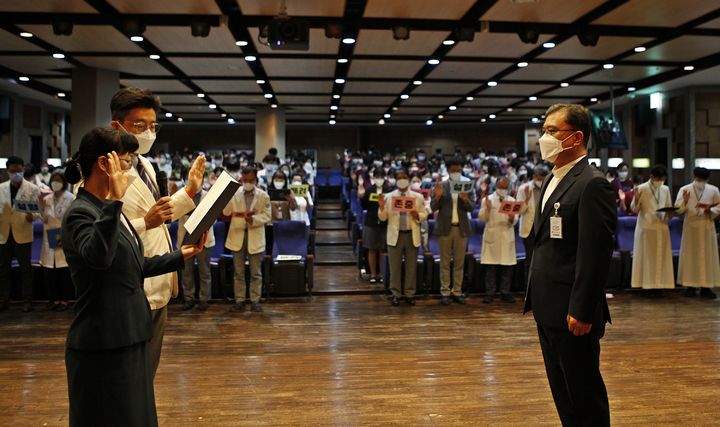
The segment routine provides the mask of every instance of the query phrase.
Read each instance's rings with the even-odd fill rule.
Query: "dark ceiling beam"
[[[330,103],[330,109],[329,116],[330,120],[336,120],[339,114],[339,106],[341,101],[348,75],[349,70],[352,62],[359,31],[357,23],[361,20],[367,4],[367,0],[346,0],[341,24],[342,28],[339,46],[337,55],[332,59],[336,59]],[[342,43],[345,38],[352,38],[356,42],[349,44]],[[345,60],[343,63],[336,61],[341,59]]]
[[[81,62],[73,57],[73,55],[66,52],[54,45],[36,36],[29,38],[24,38],[22,39],[44,50],[44,52],[35,51],[34,53],[40,56],[50,56],[56,53],[61,53],[66,56],[62,59],[65,61],[76,66],[84,66]],[[8,23],[8,21],[0,20],[0,28],[20,38],[20,33],[24,31],[16,25]]]
[[[18,25],[50,25],[60,20],[71,23],[75,25],[92,25],[97,26],[102,25],[113,26],[117,24],[116,18],[111,15],[88,13],[72,13],[0,12],[0,22],[13,22]],[[217,27],[221,25],[223,17],[219,15],[181,14],[122,14],[122,18],[137,20],[148,26],[189,26],[193,23],[199,21],[207,22],[212,27]]]
[[[24,74],[10,68],[0,65],[0,78],[5,79],[12,80],[20,86],[28,87],[39,92],[43,93],[61,100],[70,102],[71,98],[70,94],[54,86],[38,81],[33,78],[26,82],[17,81],[18,76],[22,76]],[[66,93],[65,97],[61,98],[56,95],[59,93]]]

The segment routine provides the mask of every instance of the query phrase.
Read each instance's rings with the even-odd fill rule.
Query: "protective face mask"
[[[460,181],[462,176],[463,175],[459,172],[454,172],[449,174],[449,178],[453,181]]]
[[[417,159],[419,160],[417,161],[423,161],[425,160],[425,156],[423,155],[419,155]]]
[[[382,161],[378,160],[374,161],[373,160],[373,164],[375,167],[379,167],[382,166]]]
[[[664,180],[658,181],[653,180],[652,179],[651,184],[655,189],[659,188],[664,184]]]
[[[628,176],[628,172],[619,172],[618,174],[618,178],[622,181],[624,181],[626,180]]]
[[[139,147],[137,152],[142,155],[147,154],[150,150],[156,138],[156,134],[151,131],[150,129],[146,129],[145,131],[139,134],[134,135],[138,141]]]
[[[55,192],[61,191],[63,189],[64,185],[62,182],[54,181],[52,182],[51,183],[51,189]]]
[[[276,180],[272,182],[274,183],[273,184],[276,190],[277,188],[278,190],[283,188],[285,183],[284,181]]]
[[[44,174],[50,173],[49,172],[49,168],[45,167],[42,167],[41,169],[41,173]]]
[[[409,180],[407,179],[399,179],[401,180],[397,180],[397,187],[402,191],[406,190],[408,188],[409,184]]]
[[[534,180],[534,184],[537,188],[541,188],[543,181]]]
[[[471,168],[465,167],[467,168],[463,168],[463,174],[468,175],[470,175],[472,172],[472,168]]]
[[[410,188],[414,190],[417,190],[421,188],[421,183],[419,182],[413,182],[412,184],[411,182]]]
[[[292,185],[302,185],[302,181],[300,180],[293,180],[292,183]]]
[[[506,197],[507,193],[507,189],[496,189],[496,192],[499,197],[502,198]]]
[[[389,178],[388,181],[388,183],[392,186],[396,185],[396,179],[394,178]]]
[[[576,134],[578,132],[575,132],[562,140],[560,140],[549,134],[545,133],[539,140],[541,155],[542,158],[547,161],[553,163],[556,161],[558,156],[564,151],[573,147],[564,148],[562,145],[563,142]]]
[[[411,167],[409,170],[411,173],[416,172],[418,171],[418,167]]]
[[[705,182],[703,181],[695,181],[694,184],[695,188],[699,191],[704,191],[705,187]]]
[[[23,179],[23,173],[21,172],[16,172],[18,173],[14,173],[10,174],[10,180],[14,183],[21,183]]]
[[[432,182],[432,178],[426,177],[427,178],[423,178],[422,181],[424,183],[430,183]]]
[[[384,183],[385,180],[381,178],[374,178],[373,181],[376,187],[382,187]]]
[[[255,186],[255,184],[253,183],[244,183],[243,186],[244,191],[249,192],[254,190]]]

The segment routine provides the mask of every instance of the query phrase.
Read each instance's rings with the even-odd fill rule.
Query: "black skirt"
[[[145,341],[128,347],[110,350],[86,351],[66,348],[66,363],[70,409],[69,414],[70,426],[157,426],[157,418],[152,380]]]

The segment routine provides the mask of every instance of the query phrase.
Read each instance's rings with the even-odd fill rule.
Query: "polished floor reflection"
[[[162,361],[155,383],[160,424],[167,426],[410,426],[559,425],[545,377],[532,318],[520,315],[521,303],[484,305],[475,297],[465,305],[440,306],[437,299],[421,299],[416,307],[391,308],[380,295],[319,296],[310,301],[275,302],[266,304],[264,313],[229,313],[227,304],[212,304],[208,312],[181,312],[176,304],[171,309]],[[656,301],[625,293],[611,300],[614,322],[603,341],[603,369],[610,396],[613,425],[716,425],[720,408],[714,401],[720,382],[720,302],[683,298],[679,293]],[[71,314],[39,311],[25,315],[15,306],[0,316],[0,424],[19,426],[67,426],[67,404],[63,346]]]

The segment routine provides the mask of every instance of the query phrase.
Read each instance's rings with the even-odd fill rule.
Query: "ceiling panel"
[[[3,0],[0,4],[0,11],[15,12],[43,12],[66,13],[98,13],[93,7],[82,1],[37,0]]]
[[[481,95],[474,97],[473,101],[465,101],[461,104],[464,106],[478,107],[479,106],[504,106],[512,104],[523,100],[525,98],[516,98],[512,97],[504,98],[491,98],[483,97]]]
[[[115,0],[107,0],[110,4],[122,13],[132,13],[136,14],[151,13],[178,14],[207,14],[218,15],[222,13],[214,0],[184,0],[162,1]],[[66,2],[71,3],[71,1]]]
[[[310,29],[309,49],[306,51],[291,51],[295,54],[337,54],[339,47],[339,40],[325,37],[324,29]],[[251,40],[259,53],[283,52],[287,53],[289,51],[277,51],[264,44],[259,43],[258,38],[258,28],[249,28],[249,32],[251,36]]]
[[[332,60],[302,59],[289,60],[285,59],[274,59],[262,58],[262,64],[267,74],[271,79],[278,76],[285,77],[291,76],[325,77],[331,78],[334,76],[336,61]]]
[[[577,103],[579,100],[576,98],[566,98],[562,99],[546,98],[540,98],[536,101],[527,101],[519,105],[523,107],[528,107],[540,109],[546,109],[551,106],[555,104],[564,104]]]
[[[403,18],[420,19],[459,19],[466,13],[475,2],[474,0],[443,0],[441,5],[435,0],[368,0],[364,16],[367,17]]]
[[[59,36],[54,34],[52,26],[46,25],[22,25],[23,29],[32,33],[36,36],[64,51],[90,51],[113,52],[142,52],[142,49],[118,31],[111,27],[107,26],[81,25],[75,25],[71,36]]]
[[[481,63],[459,62],[445,61],[436,66],[434,70],[429,74],[428,78],[445,78],[450,79],[454,78],[463,79],[487,79],[508,67],[509,64],[501,63]]]
[[[73,66],[64,60],[52,58],[49,54],[44,56],[0,56],[0,64],[3,66],[24,74],[30,75],[35,74],[65,74],[60,70],[70,70]]]
[[[470,83],[444,83],[426,82],[414,89],[413,94],[451,94],[461,96],[477,88],[480,84]]]
[[[207,104],[199,104],[192,106],[178,106],[174,107],[170,106],[167,109],[177,114],[181,114],[185,117],[185,114],[202,114],[218,116],[222,113],[215,111],[208,108]]]
[[[582,97],[590,97],[608,90],[606,87],[596,86],[592,86],[572,85],[565,88],[559,88],[554,90],[547,93],[547,95],[560,96],[566,96],[573,97],[577,96]]]
[[[338,17],[343,15],[345,2],[336,0],[286,0],[287,12],[289,16],[333,16]],[[260,1],[256,0],[237,0],[244,15],[277,15],[279,11],[280,2],[276,1],[264,0]]]
[[[324,107],[320,106],[291,106],[292,110],[296,112],[317,113],[326,113],[329,115],[331,111],[327,106]]]
[[[189,58],[179,58],[175,57],[169,59],[186,74],[190,76],[210,75],[217,76],[252,76],[252,72],[245,61],[242,57],[234,58],[205,58],[201,59]]]
[[[145,57],[90,57],[76,56],[75,58],[87,66],[126,73],[132,74],[140,76],[147,75],[170,75],[170,73],[156,61]]]
[[[507,79],[516,80],[551,80],[560,82],[571,76],[578,74],[591,68],[591,65],[577,65],[553,64],[531,63],[528,67],[518,68],[513,72],[506,76]]]
[[[589,0],[577,1],[555,0],[545,0],[534,2],[519,2],[507,0],[503,0],[496,3],[481,19],[486,20],[536,22],[544,22],[567,23],[573,22],[585,14],[589,12],[604,2],[604,0]]]
[[[349,113],[356,113],[361,114],[359,113],[370,114],[376,114],[378,119],[387,110],[387,106],[367,107],[345,106],[341,105],[341,111]]]
[[[299,96],[285,95],[281,95],[277,97],[280,104],[286,105],[291,104],[312,104],[329,106],[331,100],[329,96]]]
[[[457,110],[453,112],[446,113],[445,116],[447,118],[452,118],[457,116],[470,115],[485,115],[495,113],[497,112],[497,109],[493,108],[464,107],[463,107],[462,107]]]
[[[544,52],[540,57],[545,58],[584,59],[591,59],[601,61],[611,58],[617,55],[642,45],[651,39],[647,38],[627,37],[601,36],[596,46],[583,46],[579,41],[577,37],[572,37],[555,47]]]
[[[185,104],[191,104],[208,105],[207,101],[196,96],[191,94],[185,95],[163,95],[160,101],[164,104],[176,104],[180,103]]]
[[[593,22],[593,24],[620,25],[659,26],[675,27],[714,10],[718,8],[718,1],[698,0],[681,0],[668,1],[646,0],[633,0],[617,8]]]
[[[16,35],[1,29],[0,30],[0,46],[2,46],[2,50],[15,51],[41,51],[41,48]]]
[[[717,18],[699,26],[699,28],[705,28],[720,29],[720,18]]]
[[[353,60],[350,66],[349,77],[383,77],[404,78],[411,79],[425,63],[420,61],[392,61],[370,60]]]
[[[671,70],[671,67],[662,67],[650,66],[646,67],[630,66],[618,66],[611,70],[602,70],[581,78],[577,81],[608,81],[612,80],[614,82],[632,82],[663,72]]]
[[[342,99],[342,104],[361,104],[382,105],[386,107],[390,105],[394,101],[395,97],[393,96],[351,96],[345,95]]]
[[[401,53],[404,55],[424,55],[429,56],[438,48],[447,35],[447,32],[417,31],[411,31],[409,40],[395,40],[391,30],[361,30],[358,36],[354,54],[392,54]]]
[[[38,81],[57,88],[66,92],[71,92],[72,80],[69,78],[65,78],[63,79],[38,79]]]
[[[262,93],[261,89],[254,80],[194,80],[192,81],[207,92],[245,92]],[[273,83],[273,88],[276,90]]]
[[[125,86],[149,89],[152,91],[185,91],[190,93],[191,91],[186,85],[177,80],[153,80],[131,79],[121,79],[120,84]]]
[[[307,92],[320,93],[324,92],[330,94],[333,84],[331,78],[326,81],[301,81],[279,80],[272,79],[269,81],[276,93],[299,93],[297,92],[305,93]]]
[[[471,56],[500,57],[517,58],[536,48],[537,44],[529,44],[522,42],[516,34],[496,33],[485,33],[477,32],[472,42],[457,42],[447,56]],[[541,44],[552,37],[549,35],[540,35],[537,43]]]
[[[402,106],[397,110],[392,113],[393,116],[399,116],[411,114],[420,114],[431,115],[439,113],[443,108],[431,107],[409,108],[403,108]]]
[[[527,96],[547,89],[551,87],[547,85],[539,85],[517,84],[503,84],[497,86],[493,88],[489,88],[483,93],[490,93],[490,89],[492,89],[492,95],[520,95]]]
[[[242,57],[241,49],[235,45],[235,41],[228,29],[224,27],[212,28],[208,37],[193,37],[189,27],[177,27],[158,26],[154,27],[148,27],[143,36],[164,52],[211,52],[234,53]]]
[[[216,94],[212,95],[212,99],[217,102],[221,107],[223,103],[232,104],[248,104],[261,103],[267,105],[267,100],[262,96],[260,94],[256,95],[222,95]]]
[[[702,36],[683,36],[651,48],[644,52],[636,54],[629,58],[633,60],[661,60],[690,61],[720,52],[720,38],[716,37]]]
[[[347,94],[355,93],[359,94],[368,93],[398,93],[404,89],[407,83],[403,82],[373,82],[355,81],[351,80],[346,83],[344,93]]]
[[[426,105],[441,106],[449,105],[457,101],[458,97],[428,97],[412,96],[408,99],[403,101],[401,105],[406,105],[410,106],[419,105]]]

